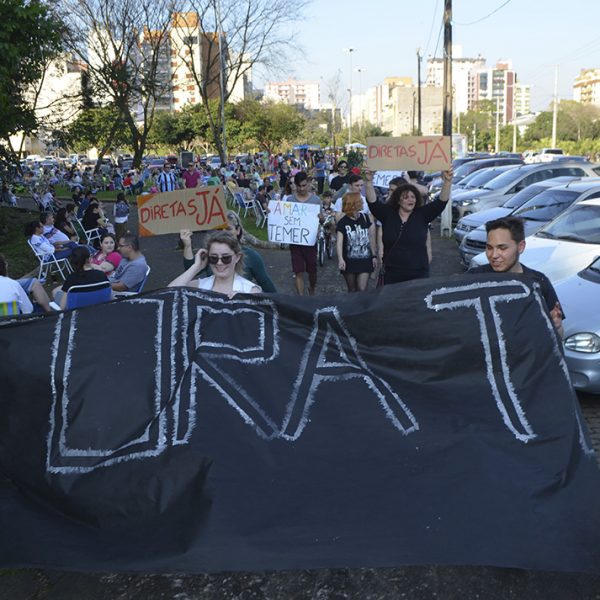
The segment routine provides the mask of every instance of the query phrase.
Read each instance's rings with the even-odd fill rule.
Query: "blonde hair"
[[[342,212],[347,215],[353,212],[362,208],[362,201],[361,196],[359,192],[348,192],[343,195],[342,202]]]

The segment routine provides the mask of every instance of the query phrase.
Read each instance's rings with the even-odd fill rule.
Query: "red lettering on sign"
[[[435,159],[443,159],[447,162],[449,162],[449,158],[443,147],[440,142],[437,142],[434,147],[432,151],[430,156],[429,161],[430,162]]]
[[[152,215],[153,219],[161,219],[161,206],[159,205],[155,205],[154,207],[153,205]]]
[[[197,193],[197,195],[201,195],[202,197],[201,201],[203,206],[198,214],[196,214],[196,221],[197,225],[205,225],[208,219],[207,200],[206,196],[207,192],[202,193]],[[201,217],[202,214],[202,219]]]
[[[192,216],[196,214],[197,210],[197,208],[195,204],[195,198],[190,198],[187,203],[189,213],[189,216]]]
[[[144,223],[148,222],[151,218],[151,212],[149,208],[147,207],[142,207],[140,210],[140,223]]]
[[[212,198],[210,210],[209,221],[212,221],[213,217],[220,217],[222,221],[226,222],[226,218],[223,212],[223,209],[220,203],[219,203],[217,194],[215,193]]]

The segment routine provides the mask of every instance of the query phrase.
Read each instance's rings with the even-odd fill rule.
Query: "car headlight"
[[[569,336],[564,343],[566,348],[577,352],[588,353],[595,353],[600,352],[600,336],[593,333],[579,333]]]
[[[471,199],[469,199],[461,201],[461,206],[467,206],[478,202],[479,200],[475,198]]]

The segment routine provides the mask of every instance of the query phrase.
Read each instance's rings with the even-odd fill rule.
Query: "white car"
[[[595,394],[600,394],[600,314],[598,310],[600,306],[600,257],[586,268],[574,275],[558,283],[555,287],[559,300],[566,316],[563,323],[564,331],[564,345],[565,357],[573,385],[575,389]]]
[[[600,198],[594,198],[577,203],[562,213],[532,236],[526,238],[526,247],[520,259],[522,263],[545,274],[554,283],[576,274],[588,266],[596,257],[600,256]],[[471,267],[487,264],[487,258],[484,252],[472,258]]]

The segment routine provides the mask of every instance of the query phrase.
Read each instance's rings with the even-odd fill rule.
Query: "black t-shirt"
[[[342,175],[338,175],[333,178],[328,187],[332,190],[337,191],[342,188],[344,184],[349,184],[349,175],[340,176]]]
[[[73,272],[68,275],[62,287],[63,292],[67,292],[72,287],[78,285],[87,285],[97,283],[107,282],[108,280],[105,273],[96,269],[92,269],[88,270],[85,270],[81,272]],[[83,291],[97,291],[93,288],[89,290],[80,290]]]
[[[357,218],[353,219],[345,215],[338,221],[336,229],[343,238],[343,258],[346,264],[346,273],[369,273],[373,271],[371,246],[369,236],[369,229],[371,222],[370,217],[360,212]]]
[[[533,280],[539,284],[541,294],[544,299],[548,312],[552,310],[558,301],[558,298],[555,290],[552,284],[545,274],[536,270],[528,268],[526,265],[521,264],[523,271],[523,273],[529,275]],[[489,264],[476,267],[473,267],[468,270],[468,274],[479,274],[496,273]],[[563,313],[563,319],[565,318],[564,311]]]
[[[378,202],[369,203],[370,212],[382,223],[382,233],[384,248],[384,264],[386,273],[390,273],[397,280],[405,281],[425,277],[429,275],[429,261],[427,251],[427,237],[429,230],[429,223],[441,214],[446,207],[446,203],[438,200],[414,209],[406,222],[402,222],[397,208]]]

